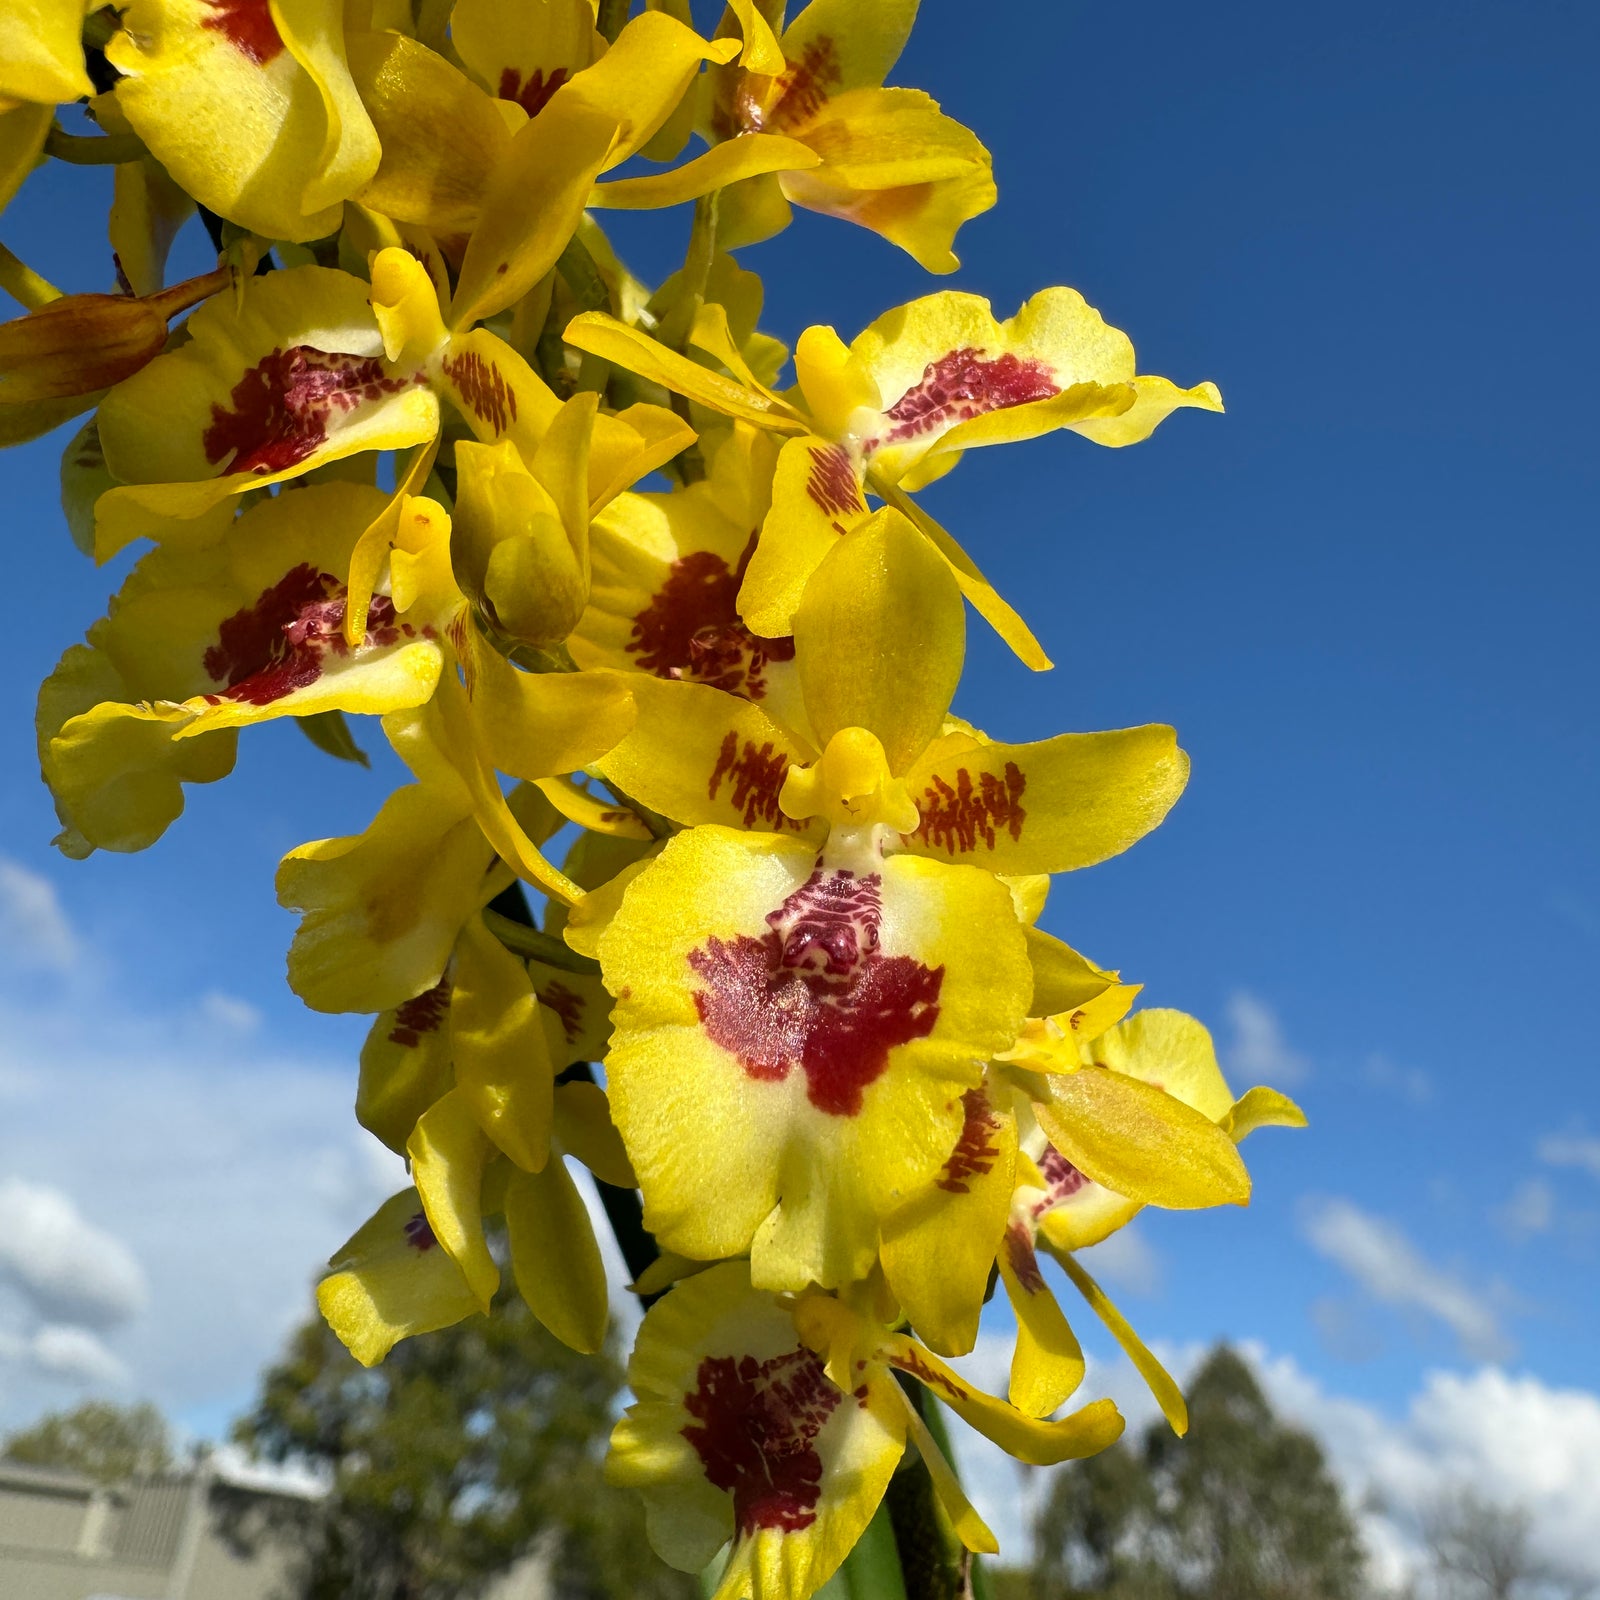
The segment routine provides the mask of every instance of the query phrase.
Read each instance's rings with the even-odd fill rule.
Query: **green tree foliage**
[[[169,1470],[175,1465],[170,1429],[158,1409],[147,1403],[124,1406],[92,1399],[70,1411],[49,1413],[31,1426],[8,1436],[0,1453],[14,1462],[78,1472],[107,1486]]]
[[[1162,1424],[1152,1425],[1136,1445],[1125,1444],[1057,1473],[1036,1528],[1035,1589],[1040,1600],[1075,1600],[1091,1596],[1114,1600],[1355,1600],[1364,1590],[1364,1558],[1357,1530],[1316,1440],[1277,1418],[1244,1361],[1222,1346],[1207,1359],[1190,1388],[1190,1434],[1180,1441]]]
[[[296,1550],[297,1600],[466,1600],[536,1547],[548,1558],[556,1600],[687,1600],[699,1592],[693,1582],[663,1566],[649,1551],[637,1498],[606,1486],[599,1467],[623,1375],[613,1354],[580,1358],[547,1334],[517,1296],[507,1296],[486,1316],[403,1342],[374,1370],[359,1367],[318,1316],[296,1331],[281,1362],[266,1372],[255,1407],[235,1424],[234,1438],[260,1459],[311,1466],[329,1478],[332,1492],[319,1502],[241,1500],[231,1519],[233,1537],[246,1548],[267,1537]]]

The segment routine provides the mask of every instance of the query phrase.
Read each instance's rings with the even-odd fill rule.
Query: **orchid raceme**
[[[650,1296],[606,1470],[644,1495],[653,1546],[722,1600],[805,1600],[836,1575],[850,1593],[895,1593],[935,1565],[965,1584],[972,1555],[996,1548],[940,1442],[947,1407],[1020,1461],[1044,1466],[1105,1448],[1123,1421],[1091,1391],[1079,1339],[1046,1278],[1058,1264],[1182,1429],[1182,1394],[1077,1259],[1147,1206],[1179,1210],[1249,1201],[1239,1142],[1254,1127],[1303,1123],[1293,1102],[1263,1087],[1234,1100],[1199,1021],[1134,1003],[1141,990],[1042,927],[1051,881],[1129,850],[1170,815],[1190,764],[1167,725],[1000,740],[973,723],[962,691],[969,603],[1032,670],[1051,665],[1044,645],[916,496],[974,448],[1065,431],[1113,448],[1146,440],[1176,410],[1221,411],[1218,389],[1140,374],[1130,341],[1069,287],[1042,288],[1006,319],[964,289],[913,297],[846,342],[826,324],[775,337],[754,253],[802,209],[874,230],[933,273],[954,270],[956,233],[997,200],[989,151],[921,89],[888,85],[917,15],[916,1],[732,0],[715,20],[679,0],[14,0],[0,17],[0,208],[68,163],[112,167],[104,279],[55,285],[34,268],[61,255],[8,233],[0,284],[21,309],[0,327],[0,446],[73,424],[60,464],[65,521],[85,556],[130,563],[116,595],[39,689],[37,747],[68,857],[149,848],[180,823],[188,787],[228,777],[240,743],[306,736],[329,757],[409,774],[278,863],[277,899],[297,916],[286,978],[310,1009],[370,1019],[352,1086],[358,1122],[409,1165],[409,1180],[333,1256],[317,1297],[357,1360],[493,1309],[505,1281],[574,1350],[601,1350],[612,1305],[586,1187],[597,1179],[642,1296]],[[682,268],[645,283],[606,232],[617,213],[675,207],[687,239]],[[974,1349],[991,1296],[1016,1325],[1008,1398],[984,1394],[943,1363]],[[1081,596],[1044,610],[1058,644]],[[1014,536],[998,502],[985,537]]]

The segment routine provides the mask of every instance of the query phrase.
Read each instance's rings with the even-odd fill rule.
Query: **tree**
[[[1533,1518],[1525,1508],[1500,1506],[1486,1501],[1468,1488],[1461,1488],[1440,1497],[1419,1518],[1423,1540],[1429,1553],[1437,1591],[1443,1600],[1519,1600],[1520,1596],[1565,1594],[1577,1597],[1595,1592],[1596,1578],[1568,1571],[1537,1556],[1532,1545]]]
[[[1036,1529],[1038,1586],[1044,1600],[1093,1595],[1141,1600],[1354,1600],[1363,1590],[1364,1558],[1357,1530],[1315,1439],[1278,1419],[1246,1364],[1227,1347],[1218,1347],[1202,1367],[1189,1394],[1190,1431],[1181,1441],[1161,1424],[1151,1425],[1136,1448],[1122,1445],[1058,1473]]]
[[[485,1316],[403,1342],[376,1369],[362,1369],[317,1316],[296,1331],[282,1361],[266,1373],[254,1409],[235,1424],[234,1438],[261,1459],[309,1465],[329,1478],[331,1492],[319,1502],[239,1501],[230,1518],[234,1540],[248,1548],[264,1538],[286,1543],[295,1551],[297,1600],[453,1600],[471,1596],[537,1546],[549,1559],[553,1594],[563,1600],[688,1600],[698,1589],[650,1555],[636,1498],[605,1485],[599,1465],[622,1375],[613,1353],[581,1358],[561,1345],[532,1318],[519,1296],[507,1295]]]
[[[33,1425],[10,1435],[4,1443],[3,1456],[18,1463],[76,1471],[106,1486],[170,1470],[175,1463],[169,1427],[159,1411],[147,1402],[124,1407],[107,1401],[90,1400],[67,1412],[48,1413]]]

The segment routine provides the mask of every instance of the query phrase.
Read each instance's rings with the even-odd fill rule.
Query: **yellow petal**
[[[819,740],[826,741],[842,728],[867,728],[881,741],[892,772],[904,773],[939,732],[960,678],[964,652],[964,612],[959,590],[945,562],[901,514],[886,506],[838,541],[813,574],[795,617],[795,640],[802,690],[811,725]]]
[[[1289,1127],[1303,1127],[1307,1125],[1304,1113],[1291,1099],[1269,1088],[1255,1087],[1246,1092],[1229,1110],[1222,1124],[1237,1142],[1258,1128],[1270,1126]]]
[[[518,1290],[537,1319],[567,1346],[584,1354],[596,1354],[604,1345],[608,1319],[607,1292],[604,1269],[587,1209],[564,1163],[557,1157],[538,1173],[514,1172],[507,1185],[504,1204],[513,1273]]]
[[[635,1188],[637,1183],[620,1137],[611,1119],[609,1105],[604,1091],[594,1084],[582,1081],[561,1084],[555,1092],[555,1131],[562,1148],[584,1163],[601,1181],[617,1187]]]
[[[1049,1465],[1094,1454],[1114,1443],[1123,1431],[1124,1422],[1111,1400],[1100,1399],[1061,1419],[1047,1422],[1030,1418],[1008,1404],[974,1388],[931,1353],[908,1336],[893,1334],[884,1339],[883,1352],[890,1365],[920,1380],[965,1421],[1019,1461],[1032,1465]]]
[[[451,327],[461,330],[515,303],[551,269],[576,230],[594,179],[612,152],[617,133],[617,118],[580,100],[567,100],[559,93],[543,111],[519,131],[497,165],[485,190],[480,217],[464,256],[451,309]]]
[[[1181,1437],[1187,1432],[1188,1418],[1186,1403],[1178,1386],[1091,1277],[1069,1253],[1052,1251],[1089,1304],[1115,1338],[1147,1383],[1175,1433]]]
[[[997,1256],[1001,1279],[1016,1318],[1018,1330],[1010,1374],[1009,1397],[1011,1404],[1032,1417],[1048,1416],[1080,1387],[1086,1369],[1080,1344],[1041,1273],[1028,1226],[1015,1220],[1007,1231]]]
[[[1160,823],[1182,792],[1188,776],[1188,757],[1178,748],[1172,728],[1151,726],[1099,734],[1070,734],[1028,745],[985,744],[974,750],[960,742],[950,755],[945,739],[934,742],[906,776],[908,788],[921,811],[921,826],[905,840],[906,848],[943,859],[975,861],[997,872],[1071,871],[1119,854]]]
[[[433,988],[381,1014],[375,1021],[362,1048],[355,1110],[358,1122],[401,1155],[420,1115],[454,1086],[449,1022],[450,984],[445,978]]]
[[[816,166],[821,159],[807,144],[778,135],[754,133],[717,145],[691,161],[670,170],[595,185],[587,202],[591,209],[657,209],[684,203],[745,179],[764,174],[802,170]]]
[[[453,963],[450,1020],[458,1092],[468,1102],[485,1134],[518,1166],[529,1172],[541,1171],[549,1158],[555,1070],[541,1012],[525,965],[486,930],[481,918],[474,917],[462,928]]]
[[[1034,1113],[1051,1144],[1081,1172],[1130,1200],[1177,1209],[1248,1203],[1251,1182],[1230,1138],[1206,1116],[1151,1085],[1117,1072],[1095,1066],[1046,1079]]]
[[[907,1431],[931,1477],[935,1493],[963,1547],[976,1553],[999,1554],[998,1542],[967,1496],[957,1475],[945,1457],[909,1395],[896,1384],[884,1384],[885,1391],[891,1391],[904,1412]]]
[[[85,7],[80,0],[11,0],[0,15],[0,98],[39,103],[48,107],[90,96],[95,92],[85,70],[81,37]]]
[[[484,1236],[481,1194],[484,1172],[493,1150],[466,1098],[458,1089],[437,1102],[419,1121],[406,1147],[428,1222],[438,1242],[459,1267],[480,1309],[487,1312],[499,1283],[499,1273]]]
[[[332,1271],[317,1287],[318,1304],[330,1327],[364,1367],[378,1364],[399,1339],[451,1326],[482,1308],[452,1256],[440,1247],[424,1212],[418,1191],[412,1187],[391,1198],[332,1256]]]

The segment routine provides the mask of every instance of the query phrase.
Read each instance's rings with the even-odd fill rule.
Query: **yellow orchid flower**
[[[768,639],[752,634],[739,615],[736,599],[769,503],[774,447],[769,436],[749,424],[737,423],[712,453],[706,479],[670,493],[627,493],[612,503],[591,526],[592,579],[588,607],[567,642],[579,666],[640,670],[662,679],[707,685],[763,705],[779,722],[802,731],[808,730],[795,667],[793,638]]]
[[[152,153],[191,196],[218,214],[267,239],[315,240],[338,229],[342,202],[359,192],[379,167],[379,137],[360,99],[346,59],[343,4],[333,0],[131,0],[119,13],[121,30],[106,46],[106,56],[122,75],[115,86],[116,103]]]
[[[1116,855],[1159,824],[1183,790],[1189,767],[1170,727],[1147,727],[1100,734],[1067,734],[1024,746],[993,742],[947,717],[963,659],[964,625],[959,592],[946,564],[898,511],[885,507],[838,540],[819,566],[796,620],[792,645],[804,723],[780,723],[776,707],[693,681],[641,679],[633,688],[642,713],[634,731],[601,761],[601,772],[628,796],[684,825],[712,823],[819,839],[823,818],[853,826],[877,820],[894,826],[896,850],[1013,875],[1075,870]]]
[[[726,377],[600,311],[581,314],[565,330],[567,343],[614,362],[721,414],[753,423],[784,438],[772,487],[772,502],[739,596],[740,615],[754,632],[772,638],[788,634],[810,577],[840,536],[867,518],[869,491],[903,510],[948,561],[965,595],[1028,665],[1049,665],[1033,636],[955,541],[906,495],[949,470],[968,447],[1024,439],[1064,428],[1111,447],[1139,442],[1176,408],[1222,409],[1214,384],[1182,390],[1163,378],[1137,376],[1131,343],[1069,288],[1039,292],[1004,324],[978,296],[944,291],[885,313],[847,348],[830,327],[810,327],[795,346],[797,386],[782,396],[757,383],[729,338],[720,307],[708,304],[696,320],[690,339],[727,369]]]
[[[914,1341],[839,1301],[811,1294],[796,1302],[754,1289],[744,1264],[728,1261],[681,1283],[645,1315],[628,1369],[635,1400],[613,1431],[606,1476],[644,1494],[650,1541],[662,1558],[681,1570],[702,1571],[728,1546],[712,1600],[806,1600],[835,1572],[871,1519],[910,1437],[916,1443],[958,1533],[971,1549],[997,1548],[894,1373],[912,1376],[974,1426],[1021,1459],[1043,1465],[1089,1454],[1116,1440],[1123,1422],[1108,1400],[1055,1423],[1036,1422],[971,1387]]]
[[[927,270],[944,274],[959,266],[950,246],[960,225],[993,206],[996,196],[989,153],[971,131],[943,114],[932,98],[918,90],[882,87],[904,46],[917,11],[917,0],[879,0],[867,13],[845,0],[812,0],[776,39],[749,0],[740,9],[747,45],[740,67],[716,70],[705,131],[710,139],[739,141],[763,134],[788,137],[816,154],[814,167],[752,178],[720,196],[719,233],[729,247],[768,239],[789,223],[790,204],[861,224],[907,251]]]
[[[463,606],[449,569],[449,520],[431,500],[408,500],[391,557],[370,600],[355,646],[347,643],[345,574],[355,545],[387,498],[377,489],[334,482],[293,491],[256,505],[202,549],[163,545],[140,560],[85,646],[70,650],[40,694],[41,761],[63,817],[88,845],[117,850],[143,849],[177,817],[183,806],[181,783],[225,775],[232,761],[194,760],[191,741],[212,745],[217,732],[281,717],[328,712],[381,713],[419,705],[433,695],[448,649],[444,634]],[[105,662],[98,672],[109,692],[89,705],[72,688],[98,675],[89,657]]]

